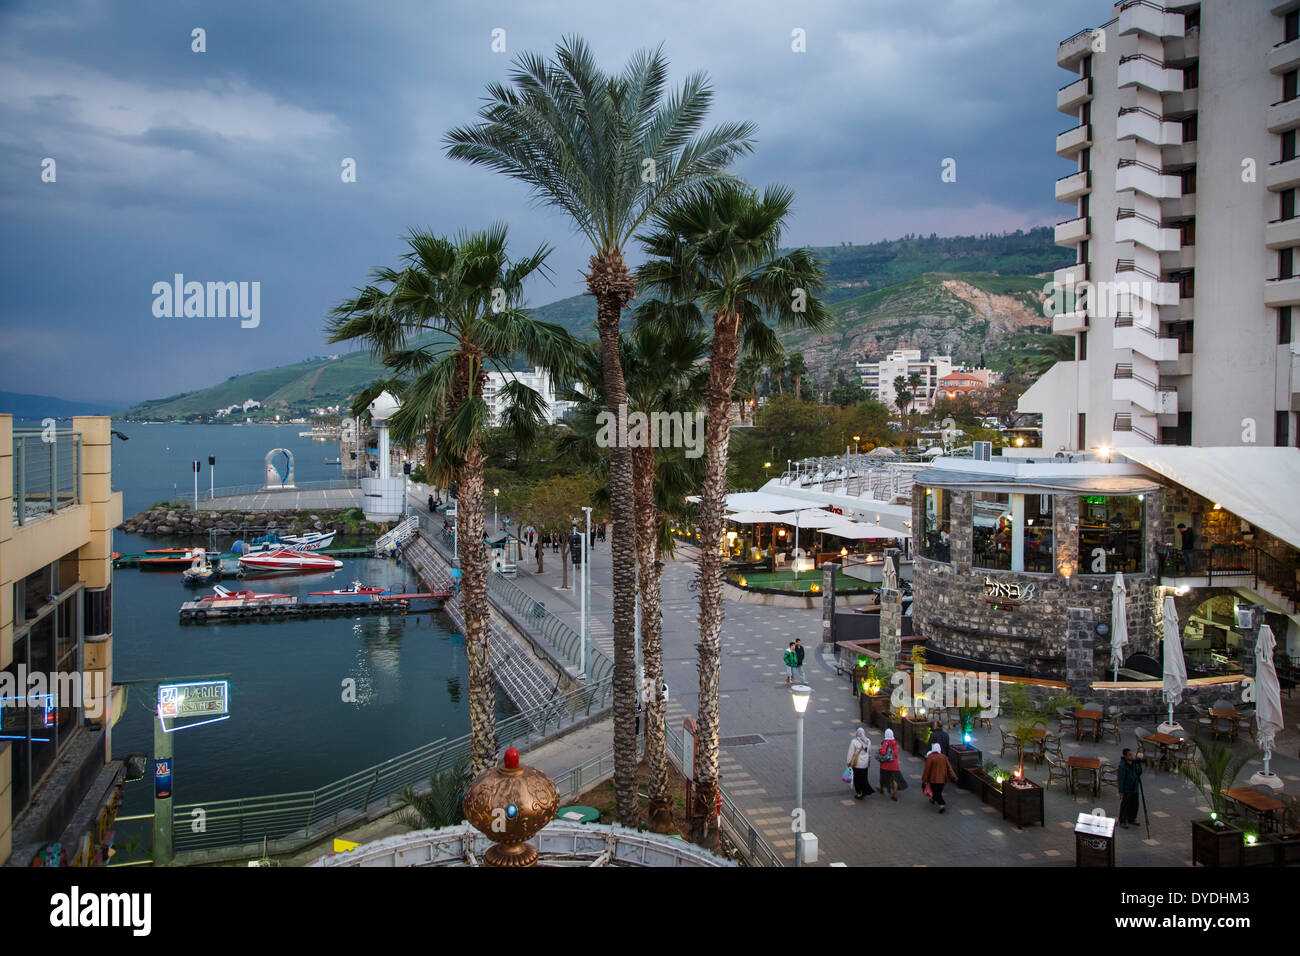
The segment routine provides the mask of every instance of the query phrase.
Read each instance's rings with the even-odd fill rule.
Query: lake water
[[[114,677],[116,681],[230,673],[231,719],[175,735],[174,800],[181,803],[311,789],[435,739],[468,733],[467,669],[462,638],[443,614],[332,617],[181,626],[178,620],[179,603],[193,599],[197,590],[183,586],[179,572],[150,572],[124,568],[114,574]],[[338,444],[297,438],[301,426],[124,425],[120,426],[131,440],[113,442],[114,489],[123,491],[125,516],[192,487],[192,459],[203,460],[202,489],[207,487],[207,455],[216,455],[218,485],[259,482],[265,453],[276,446],[293,450],[297,481],[338,477],[339,468],[322,462],[338,455]],[[344,566],[335,573],[248,579],[253,589],[297,594],[349,586],[352,581],[415,588],[415,575],[389,559],[343,559]],[[152,686],[132,687],[127,713],[113,731],[113,755],[152,752]],[[147,538],[116,532],[114,550],[128,554],[191,543],[189,539]],[[148,812],[153,800],[147,781],[128,789],[126,813]],[[356,703],[343,701],[344,680],[356,681]],[[337,539],[336,545],[368,544]]]

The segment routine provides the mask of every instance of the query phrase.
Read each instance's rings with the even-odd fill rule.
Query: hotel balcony
[[[1161,272],[1167,272],[1194,269],[1196,264],[1195,246],[1181,246],[1177,250],[1173,250],[1161,252],[1159,259]]]
[[[41,430],[14,430],[13,435],[13,521],[15,526],[22,526],[44,517],[56,514],[81,503],[82,449],[81,434],[73,432],[56,433],[54,442],[43,441]]]
[[[1165,199],[1160,203],[1161,214],[1163,221],[1171,221],[1177,219],[1195,217],[1197,212],[1196,193],[1185,195],[1179,195],[1171,198]]]
[[[1091,52],[1094,37],[1096,33],[1101,32],[1096,28],[1088,28],[1077,33],[1058,44],[1058,67],[1069,68],[1080,59]]]
[[[1161,281],[1158,275],[1138,266],[1130,259],[1122,259],[1116,261],[1115,272],[1115,281],[1128,283],[1132,295],[1155,306],[1175,306],[1180,304],[1179,284]]]
[[[1186,143],[1177,143],[1165,146],[1162,155],[1162,162],[1166,170],[1189,167],[1197,165],[1198,141],[1191,141]],[[1178,133],[1181,137],[1181,128]]]
[[[1300,158],[1275,162],[1266,167],[1265,176],[1265,182],[1268,189],[1272,191],[1282,191],[1300,185]]]
[[[1181,70],[1165,68],[1165,63],[1146,54],[1139,53],[1121,57],[1117,71],[1117,87],[1121,89],[1131,86],[1139,86],[1160,93],[1181,92],[1183,88],[1183,75]]]
[[[1138,139],[1156,146],[1176,146],[1182,144],[1182,127],[1180,123],[1164,120],[1159,114],[1143,107],[1125,107],[1120,109],[1116,124],[1116,139]]]
[[[1199,46],[1199,31],[1190,35],[1167,38],[1164,43],[1164,57],[1167,63],[1185,63],[1198,59],[1200,55]]]
[[[1162,112],[1166,118],[1181,118],[1199,110],[1199,88],[1195,88],[1181,92],[1165,94],[1162,99]]]
[[[1070,312],[1060,313],[1052,318],[1052,331],[1056,334],[1069,334],[1088,330],[1088,318],[1086,309],[1081,308]]]
[[[1063,288],[1067,288],[1080,282],[1087,281],[1089,277],[1089,263],[1081,262],[1061,269],[1055,270],[1053,274],[1053,280],[1056,285]]]
[[[1300,68],[1300,39],[1276,44],[1270,51],[1267,57],[1267,66],[1270,73],[1276,75],[1280,75]]]
[[[1293,217],[1289,219],[1271,221],[1265,225],[1265,244],[1268,249],[1280,249],[1300,245],[1300,217]]]
[[[1082,124],[1060,133],[1056,140],[1056,153],[1063,158],[1069,158],[1075,155],[1083,149],[1092,145],[1092,131],[1091,124]]]
[[[1139,160],[1126,160],[1119,160],[1116,172],[1116,192],[1134,190],[1156,199],[1170,199],[1181,198],[1181,182],[1178,177],[1166,175],[1157,167]]]
[[[1059,201],[1071,201],[1082,195],[1091,191],[1091,170],[1083,170],[1060,178],[1055,183],[1055,198]]]
[[[1267,131],[1274,133],[1281,133],[1300,125],[1300,96],[1292,99],[1278,102],[1270,106],[1266,113]]]
[[[1271,308],[1300,305],[1300,276],[1272,279],[1266,281],[1264,296],[1264,306]]]
[[[1290,407],[1292,411],[1300,411],[1300,350],[1300,343],[1292,343],[1289,366],[1290,372],[1289,390],[1290,394]]]
[[[1150,430],[1153,426],[1153,420],[1148,416],[1141,416],[1135,421],[1132,413],[1116,413],[1113,419],[1112,432],[1123,437],[1113,437],[1113,444],[1122,447],[1128,447],[1159,444],[1156,434]]]
[[[1166,12],[1163,7],[1148,0],[1133,0],[1121,8],[1117,21],[1117,33],[1121,36],[1142,33],[1156,37],[1182,37],[1184,30],[1184,16],[1180,13]]]
[[[1090,225],[1090,217],[1084,216],[1058,223],[1055,228],[1055,244],[1060,245],[1075,245],[1080,242],[1091,238]]]
[[[1073,114],[1081,104],[1091,100],[1093,96],[1092,77],[1083,77],[1058,89],[1057,106],[1059,111]]]
[[[1119,316],[1114,319],[1112,346],[1117,349],[1130,350],[1155,362],[1169,362],[1177,360],[1179,352],[1179,341],[1175,338],[1161,337],[1155,328],[1138,322],[1131,316]]]
[[[1132,364],[1120,363],[1115,366],[1112,388],[1112,400],[1127,402],[1153,415],[1176,415],[1178,411],[1178,392],[1174,386],[1159,384],[1134,371]]]
[[[1117,212],[1115,228],[1115,242],[1133,242],[1159,253],[1176,251],[1181,248],[1181,234],[1177,229],[1163,228],[1159,221],[1130,209],[1120,208]]]

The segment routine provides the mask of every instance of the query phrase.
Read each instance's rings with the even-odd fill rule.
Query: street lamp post
[[[215,456],[209,456],[208,461],[210,468],[210,501],[214,496],[214,485],[215,463],[216,459]]]
[[[499,531],[499,511],[498,506],[499,488],[495,487],[493,488],[494,502],[494,533]]]
[[[860,435],[853,435],[854,445],[854,454],[857,455],[860,453],[859,450]]]
[[[587,649],[589,626],[589,610],[590,606],[589,591],[590,572],[589,568],[590,558],[591,518],[592,510],[591,506],[582,506],[586,520],[582,544],[582,579],[581,583],[582,591],[582,632],[581,636],[582,648],[582,672],[585,680],[586,674]]]
[[[802,801],[803,791],[803,753],[804,731],[804,714],[810,700],[811,688],[805,684],[794,684],[790,690],[797,718],[796,729],[796,772],[795,813],[796,838],[795,865],[801,868],[803,861],[803,838],[804,826]]]
[[[197,490],[198,484],[198,477],[201,467],[201,461],[197,460],[193,460],[194,482],[194,507],[196,512],[198,509],[198,494]]]
[[[410,474],[411,474],[411,461],[403,461],[403,472],[404,476],[403,485],[403,508],[402,515],[404,519],[408,512],[409,505],[407,488]]]

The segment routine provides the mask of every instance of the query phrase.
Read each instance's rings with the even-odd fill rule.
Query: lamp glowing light
[[[805,712],[809,702],[811,693],[811,687],[805,684],[796,684],[791,686],[791,697],[797,714],[802,714]]]

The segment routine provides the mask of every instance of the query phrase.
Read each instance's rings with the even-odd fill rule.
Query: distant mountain
[[[823,373],[904,346],[952,356],[956,362],[1035,370],[1066,340],[1051,336],[1050,323],[1041,313],[1042,275],[1069,263],[1069,253],[1054,245],[1052,229],[1041,228],[1008,234],[958,237],[914,236],[863,245],[846,245],[814,248],[825,264],[826,286],[823,296],[835,315],[830,327],[819,333],[785,332],[780,336],[790,351],[802,351],[811,370]],[[132,419],[171,419],[212,415],[215,410],[252,399],[262,403],[262,412],[288,417],[305,413],[312,407],[349,404],[352,396],[385,372],[363,350],[332,358],[320,358],[237,376],[209,388],[141,403],[123,413]],[[581,294],[535,308],[534,317],[560,325],[580,338],[595,338],[595,301]]]
[[[19,419],[64,418],[77,415],[109,415],[121,407],[117,404],[63,400],[55,397],[0,391],[0,414],[8,413]]]

